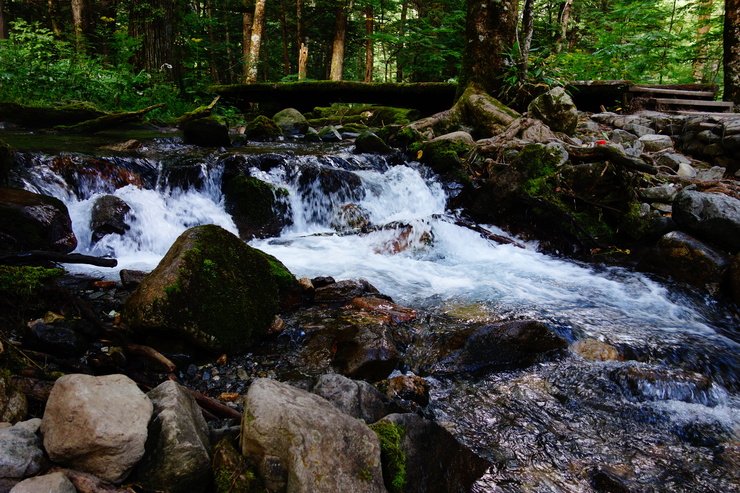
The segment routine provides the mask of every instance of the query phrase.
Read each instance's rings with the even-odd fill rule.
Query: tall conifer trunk
[[[257,80],[263,29],[265,20],[265,0],[257,0],[255,7],[254,18],[252,28],[250,43],[250,48],[248,60],[248,68],[246,80],[247,83],[255,83]]]
[[[175,18],[174,6],[175,0],[131,0],[129,27],[129,35],[133,37],[139,37],[141,41],[139,49],[135,52],[132,60],[135,67],[153,73],[166,73],[168,78],[173,78],[177,72],[178,61],[175,57],[174,49],[175,41],[175,32],[173,23]],[[178,12],[178,18],[182,14]]]
[[[0,0],[0,39],[7,39],[8,37],[7,26],[4,9],[4,0]]]
[[[724,68],[724,101],[733,101],[736,105],[740,105],[740,0],[725,0],[725,18],[723,44],[724,52],[723,64]]]
[[[343,0],[338,4],[336,29],[333,44],[330,73],[330,80],[335,81],[341,81],[343,76],[345,44],[348,16],[348,1]]]

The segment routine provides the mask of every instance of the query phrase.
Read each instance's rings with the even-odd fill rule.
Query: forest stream
[[[25,188],[57,197],[68,206],[78,242],[77,253],[117,258],[116,269],[65,264],[67,271],[116,280],[120,269],[152,270],[183,230],[201,224],[215,224],[238,233],[221,191],[221,177],[228,158],[251,163],[250,175],[288,190],[284,205],[290,219],[278,237],[252,240],[249,244],[280,259],[296,277],[330,276],[336,279],[365,279],[397,303],[420,312],[415,331],[452,331],[473,323],[518,319],[539,319],[570,344],[590,338],[618,349],[619,359],[593,362],[571,351],[525,368],[446,374],[423,365],[425,347],[410,348],[403,369],[423,375],[431,387],[430,413],[462,442],[494,465],[475,485],[475,491],[691,491],[735,492],[740,484],[740,334],[737,321],[719,300],[624,268],[579,263],[538,253],[536,243],[515,239],[525,246],[492,243],[472,228],[459,225],[456,211],[446,208],[456,186],[440,182],[432,172],[418,163],[371,155],[354,155],[349,144],[298,144],[287,141],[223,150],[207,150],[184,146],[175,134],[136,135],[146,146],[135,154],[96,150],[100,142],[6,132],[0,134],[22,157]],[[90,214],[95,197],[113,193],[130,205],[129,231],[91,244]],[[115,173],[59,173],[55,160],[77,160],[94,155],[110,169],[126,170],[141,178],[138,185],[116,183]],[[377,228],[359,234],[355,231],[338,232],[331,221],[332,214],[348,204],[358,207]],[[305,178],[307,169],[339,169],[357,177],[331,190]],[[267,154],[274,164],[268,169],[258,165]],[[507,234],[492,225],[479,226],[500,235]],[[109,143],[113,135],[99,138]]]

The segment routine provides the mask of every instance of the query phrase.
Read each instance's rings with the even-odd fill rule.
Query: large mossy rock
[[[273,115],[272,121],[280,128],[285,136],[292,136],[305,135],[308,130],[309,126],[307,119],[301,112],[293,108],[286,108]]]
[[[69,253],[77,247],[77,240],[72,229],[71,220],[67,207],[59,200],[52,197],[23,190],[5,189],[0,189],[0,251],[13,251],[42,250],[63,253]]]
[[[273,141],[283,136],[283,130],[271,119],[263,115],[259,115],[246,125],[246,136],[249,140],[258,141]]]
[[[203,225],[186,230],[175,242],[157,267],[142,282],[126,303],[123,316],[129,326],[138,331],[168,334],[185,339],[207,350],[237,352],[246,348],[266,333],[279,308],[281,286],[298,283],[280,262],[247,245],[236,236],[215,225]]]
[[[571,98],[563,87],[556,87],[534,99],[528,107],[528,111],[531,116],[540,120],[547,124],[553,131],[565,133],[569,135],[573,134],[578,124],[578,111]]]
[[[229,147],[231,144],[227,127],[212,117],[206,117],[190,121],[184,124],[182,128],[185,143],[202,147]]]
[[[462,131],[457,131],[437,137],[421,145],[412,146],[411,150],[417,149],[421,152],[417,153],[419,161],[431,167],[437,174],[457,174],[458,178],[464,177],[462,164],[464,157],[474,149],[475,143],[472,137],[469,133]]]
[[[248,241],[254,238],[263,238],[278,235],[284,226],[290,224],[289,207],[287,201],[283,200],[288,194],[287,190],[275,186],[253,177],[238,175],[224,182],[222,186],[226,201],[226,210],[232,217],[239,231],[239,235],[243,240]]]
[[[244,417],[241,424],[241,443],[243,455],[255,462],[268,491],[285,491],[289,493],[384,492],[379,439],[369,428],[358,420],[338,410],[323,398],[283,383],[268,379],[257,379],[250,387],[244,401]]]

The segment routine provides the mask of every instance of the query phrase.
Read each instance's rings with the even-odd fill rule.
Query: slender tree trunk
[[[307,78],[307,73],[308,51],[308,47],[305,43],[301,47],[299,54],[298,71],[298,79],[302,80]]]
[[[528,71],[529,56],[534,27],[534,0],[525,0],[522,16],[522,27],[521,29],[522,39],[520,43],[520,70],[523,75],[526,75]]]
[[[401,40],[397,53],[396,60],[396,82],[403,82],[404,74],[403,59],[400,57],[403,52],[404,44]],[[402,40],[405,35],[405,26],[407,18],[408,0],[403,0],[401,13],[399,33],[399,36]]]
[[[284,4],[283,0],[280,0],[280,13],[281,33],[283,49],[283,65],[284,69],[283,72],[285,76],[291,75],[291,70],[289,52],[289,48],[288,29],[285,5]]]
[[[86,37],[90,31],[90,17],[88,0],[71,0],[74,34],[77,51],[79,52],[83,50]]]
[[[348,0],[341,0],[338,4],[336,29],[334,38],[330,69],[330,80],[335,81],[341,81],[343,76],[345,41],[347,27],[349,3]]]
[[[740,105],[740,0],[725,0],[725,17],[723,43],[724,53],[723,61],[724,71],[724,101],[733,101],[736,105]]]
[[[243,13],[242,46],[242,77],[246,83],[248,76],[250,47],[252,30],[253,18],[252,12],[247,9],[245,9]],[[248,0],[243,0],[244,8],[248,7]]]
[[[265,17],[265,8],[266,0],[257,0],[255,6],[255,10],[250,41],[250,49],[248,59],[247,83],[255,83],[257,80],[260,55],[260,50]]]
[[[559,21],[560,29],[555,41],[555,52],[560,53],[567,38],[567,33],[571,10],[573,0],[566,0],[562,5],[558,21]]]
[[[693,78],[695,82],[707,82],[706,64],[708,55],[707,42],[706,38],[710,30],[710,23],[713,4],[713,0],[700,0],[698,8],[698,18],[696,34],[696,57],[693,63],[692,70]]]
[[[153,73],[162,73],[173,80],[178,72],[178,61],[175,56],[174,48],[175,42],[175,31],[173,22],[175,17],[174,0],[157,0],[155,4],[152,0],[131,0],[130,8],[129,33],[132,37],[140,37],[141,41],[140,47],[134,55],[133,62],[135,67]]]
[[[514,44],[516,40],[516,30],[518,18],[518,9],[517,0],[502,0],[495,2],[487,0],[468,0],[466,20],[465,46],[458,95],[459,97],[469,84],[474,84],[490,94],[495,95],[500,87],[500,77],[504,72],[507,63],[511,62],[507,57],[506,53]]]
[[[373,7],[371,6],[367,6],[365,14],[366,37],[365,44],[365,67],[364,82],[372,82],[373,78],[374,58],[372,34],[374,30]]]
[[[4,0],[0,0],[0,39],[7,39],[8,37],[7,25],[4,8]]]
[[[59,18],[59,9],[58,0],[48,0],[47,5],[47,11],[49,16],[51,28],[52,32],[57,36],[60,36],[62,33],[62,25]],[[0,0],[0,5],[2,4],[3,0]],[[0,29],[2,29],[1,25]]]

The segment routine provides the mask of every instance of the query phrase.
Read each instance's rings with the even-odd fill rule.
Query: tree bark
[[[286,13],[286,7],[283,0],[280,0],[280,16],[281,32],[283,51],[283,75],[287,76],[291,74],[291,67],[289,53],[289,47],[288,24]]]
[[[555,52],[559,54],[562,50],[563,44],[567,38],[567,33],[571,9],[573,0],[565,0],[562,6],[558,20],[560,25],[560,30],[556,38],[555,43]]]
[[[499,78],[504,73],[507,64],[511,62],[506,53],[512,49],[516,40],[516,30],[518,18],[518,5],[517,0],[502,0],[493,2],[486,0],[468,0],[466,23],[466,42],[462,65],[461,80],[458,91],[460,96],[468,85],[475,84],[490,94],[495,94],[500,86]]]
[[[243,79],[246,83],[248,77],[249,63],[249,57],[251,41],[253,18],[251,11],[245,10],[243,13],[242,47],[242,73]],[[248,7],[248,0],[243,0],[244,8]]]
[[[302,80],[307,78],[307,73],[308,51],[308,47],[306,44],[302,44],[299,54],[298,71],[298,79]]]
[[[396,82],[403,82],[404,74],[403,65],[403,61],[400,56],[403,52],[404,44],[401,40],[397,51],[396,62]],[[399,33],[399,38],[403,39],[405,35],[405,26],[407,18],[408,4],[408,0],[403,0],[400,20]]]
[[[696,57],[693,62],[692,73],[694,81],[698,83],[706,82],[707,78],[706,68],[707,56],[708,52],[707,45],[707,35],[710,30],[710,23],[713,4],[713,0],[700,0],[696,35],[696,47],[697,45]]]
[[[4,9],[4,0],[0,0],[0,39],[7,39],[8,37],[7,26]]]
[[[724,54],[723,60],[724,72],[724,101],[733,101],[736,105],[740,105],[740,0],[725,0],[725,18],[723,42]]]
[[[374,29],[373,8],[372,6],[367,6],[365,14],[366,40],[365,41],[365,67],[364,82],[372,82],[373,78],[374,58],[372,37]]]
[[[521,73],[526,75],[528,71],[528,65],[529,55],[534,28],[534,0],[525,0],[522,16],[522,26],[521,30],[522,36],[522,40],[520,44],[520,69]]]
[[[177,71],[178,62],[175,58],[174,53],[175,38],[174,21],[175,17],[174,6],[175,0],[131,0],[130,8],[129,35],[133,37],[140,37],[141,41],[140,48],[135,52],[132,60],[135,68],[153,73],[162,72],[172,79]]]
[[[336,29],[333,44],[330,73],[330,80],[335,81],[341,81],[343,77],[345,42],[348,18],[348,1],[342,0],[339,4],[337,10],[337,18]]]
[[[86,37],[90,31],[90,11],[88,3],[88,0],[71,0],[74,34],[77,51],[79,52],[83,50]]]
[[[257,80],[260,52],[265,16],[265,10],[266,0],[257,0],[255,6],[255,10],[250,43],[250,48],[248,60],[248,67],[246,83],[255,83]]]

